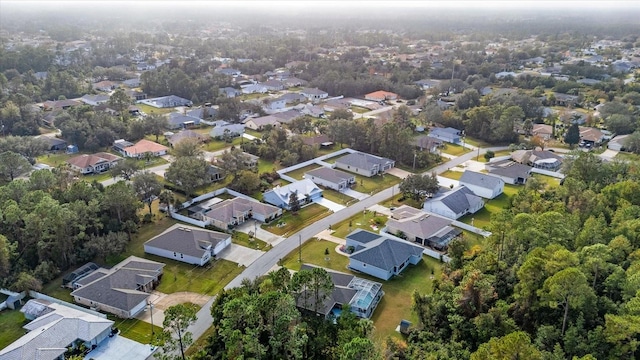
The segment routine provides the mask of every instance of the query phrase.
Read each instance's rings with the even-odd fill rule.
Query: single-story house
[[[23,359],[27,360],[44,359],[64,359],[68,348],[83,344],[89,349],[99,346],[111,333],[114,322],[91,311],[85,311],[67,305],[63,302],[52,302],[41,299],[30,299],[21,310],[31,322],[23,326],[27,333],[0,351],[0,359]]]
[[[279,124],[286,124],[290,123],[293,119],[303,116],[304,115],[300,112],[296,110],[291,109],[286,111],[281,112],[277,112],[271,115],[278,119]]]
[[[413,140],[413,144],[422,151],[427,151],[431,153],[437,153],[437,149],[443,146],[443,141],[439,139],[426,135],[422,135],[417,137]]]
[[[553,105],[570,107],[575,106],[579,98],[577,95],[572,95],[560,93],[554,93],[555,101]]]
[[[562,157],[552,152],[544,150],[517,150],[511,153],[511,159],[517,163],[530,166],[536,168],[551,171],[558,171],[562,165]]]
[[[140,86],[141,85],[140,78],[132,78],[123,81],[122,84],[131,88],[135,88]]]
[[[421,210],[405,205],[392,210],[392,215],[386,224],[386,232],[419,244],[423,246],[428,246],[438,250],[445,250],[450,242],[463,232],[451,226],[452,220],[431,214],[428,214]]]
[[[254,168],[258,165],[259,156],[254,155],[246,152],[242,152],[244,159],[244,163],[247,167]],[[221,166],[225,162],[220,158],[222,157],[214,157],[213,162],[219,166]]]
[[[289,88],[292,87],[305,86],[309,83],[307,81],[294,77],[290,77],[282,80],[285,87]]]
[[[429,136],[443,141],[455,144],[461,144],[461,131],[454,128],[448,127],[446,128],[434,128],[430,130]]]
[[[265,116],[254,118],[248,118],[243,121],[243,123],[247,128],[258,131],[262,130],[267,126],[280,127],[280,119],[272,115]]]
[[[413,83],[417,85],[423,90],[426,90],[437,87],[440,83],[440,80],[424,79],[416,81]]]
[[[364,96],[365,100],[375,101],[380,102],[387,100],[394,100],[398,99],[398,95],[394,93],[380,90],[375,92],[369,93]]]
[[[626,140],[629,135],[628,134],[626,135],[620,135],[616,136],[609,141],[608,145],[607,145],[609,150],[610,149],[616,151],[624,151],[625,149],[626,144]]]
[[[277,110],[284,109],[286,106],[286,100],[284,99],[277,98],[269,101],[265,104],[264,105],[265,110]]]
[[[301,205],[313,202],[313,201],[322,197],[322,191],[315,183],[308,179],[303,179],[284,186],[277,186],[271,190],[267,191],[263,193],[263,200],[267,203],[271,204],[280,208],[289,210],[290,208],[289,202],[291,194],[296,193],[298,202]]]
[[[314,311],[326,318],[335,318],[339,317],[344,307],[349,304],[350,311],[360,318],[370,318],[375,310],[381,299],[384,294],[381,283],[379,283],[359,278],[353,275],[335,271],[329,269],[325,269],[331,277],[334,287],[331,293],[327,295],[323,303],[316,306],[315,301],[315,295],[310,291],[304,291],[296,298],[296,306],[302,310]],[[317,266],[302,263],[301,270],[311,270]]]
[[[506,184],[525,184],[527,180],[531,175],[531,167],[517,163],[511,160],[503,160],[501,161],[491,162],[484,165],[490,174],[500,177]]]
[[[262,83],[260,84],[266,87],[268,91],[279,91],[284,89],[285,85],[281,81],[277,80],[269,80]]]
[[[125,94],[129,96],[132,101],[136,101],[143,100],[147,98],[147,94],[141,91],[135,90],[130,90],[125,90]]]
[[[100,268],[98,265],[92,262],[90,262],[78,268],[72,272],[64,276],[62,283],[62,287],[74,288],[73,285],[74,282],[84,277],[89,275]]]
[[[303,114],[318,118],[324,117],[325,113],[324,109],[323,107],[310,104],[306,104],[304,105],[300,105],[300,107],[299,111]]]
[[[43,102],[42,107],[45,111],[52,110],[57,110],[61,109],[64,110],[68,109],[72,107],[81,105],[83,103],[73,100],[68,99],[64,100],[48,101]]]
[[[231,244],[231,235],[226,233],[218,232],[179,224],[175,224],[160,234],[145,242],[144,247],[145,253],[151,254],[195,265],[202,266],[206,265],[210,260]]]
[[[110,92],[114,90],[118,87],[118,83],[113,81],[106,80],[98,82],[92,84],[92,88],[97,91]]]
[[[267,93],[269,91],[267,87],[261,84],[252,84],[242,88],[242,93],[245,94],[263,93]]]
[[[223,95],[228,98],[234,98],[238,96],[242,95],[242,91],[239,90],[232,87],[224,87],[219,89],[219,93]]]
[[[328,147],[333,145],[333,143],[327,135],[323,134],[319,135],[313,136],[306,136],[302,137],[302,140],[304,144],[318,148],[323,147]]]
[[[199,117],[191,116],[180,113],[170,113],[167,121],[167,125],[169,129],[178,129],[182,128],[182,129],[191,127],[200,124],[201,120]]]
[[[582,142],[589,143],[593,146],[601,144],[605,140],[605,136],[602,131],[596,128],[579,126],[580,138]]]
[[[410,264],[414,265],[421,261],[424,249],[422,247],[403,240],[388,236],[374,233],[361,229],[357,229],[346,236],[346,248],[353,250],[349,257],[349,263],[348,267],[353,270],[365,273],[383,280],[388,280],[393,276],[398,275]]]
[[[244,132],[245,126],[244,124],[231,124],[228,123],[216,126],[210,131],[209,135],[213,138],[217,139],[222,138],[226,135],[233,137],[241,136]]]
[[[342,157],[336,160],[335,165],[337,168],[353,172],[366,177],[371,177],[385,172],[395,166],[395,161],[361,152],[355,152]]]
[[[88,105],[95,106],[109,102],[110,96],[106,94],[98,94],[96,95],[86,95],[82,96],[80,100],[84,103]]]
[[[203,214],[202,220],[209,224],[221,229],[229,229],[242,224],[249,219],[254,219],[263,222],[269,222],[282,215],[282,209],[274,206],[243,198],[238,197],[225,200],[211,206],[208,211]]]
[[[486,199],[492,199],[503,193],[505,182],[499,177],[488,174],[466,170],[465,171],[459,180],[459,184],[463,185],[472,191],[476,195]]]
[[[553,127],[551,125],[541,124],[535,124],[533,125],[532,134],[534,136],[538,136],[545,140],[550,140],[554,135]]]
[[[121,318],[132,318],[145,309],[150,293],[158,283],[162,275],[165,264],[141,258],[131,256],[110,269],[97,271],[77,282],[79,287],[70,294],[76,302],[94,309],[111,313]]]
[[[190,130],[183,130],[179,132],[174,134],[167,138],[167,140],[172,147],[174,147],[181,141],[185,139],[191,139],[199,143],[205,142],[208,138],[200,133]]]
[[[328,93],[319,89],[315,88],[305,88],[300,91],[300,95],[301,94],[304,96],[310,101],[314,102],[319,101],[328,97]]]
[[[236,77],[237,77],[241,75],[241,71],[236,69],[230,68],[219,68],[214,71],[217,73],[218,73],[229,76]]]
[[[170,96],[159,97],[141,100],[137,102],[144,104],[157,108],[166,108],[183,106],[190,107],[193,105],[192,101],[173,95],[168,95]]]
[[[343,191],[350,188],[350,186],[356,182],[355,176],[341,171],[325,167],[321,167],[309,171],[304,174],[304,178],[312,181],[316,184],[338,191]]]
[[[48,150],[51,151],[55,151],[66,150],[68,144],[65,140],[53,137],[43,136],[42,139],[46,140],[49,144],[50,146]]]
[[[66,162],[70,165],[72,169],[79,172],[84,175],[87,174],[96,174],[104,172],[116,165],[118,161],[122,159],[121,157],[105,152],[101,152],[93,154],[82,154],[69,159]]]
[[[129,146],[124,147],[119,150],[124,156],[134,158],[142,158],[148,153],[155,157],[158,156],[166,155],[169,148],[165,146],[149,140],[143,139],[134,144]],[[119,144],[116,144],[119,140],[114,141],[114,147]]]
[[[214,108],[210,107],[202,107],[198,108],[187,111],[186,115],[188,116],[197,118],[203,120],[207,120],[215,117],[217,112],[218,111]]]
[[[484,205],[482,198],[474,194],[470,189],[465,186],[459,186],[451,190],[438,195],[431,199],[427,199],[423,206],[423,210],[430,212],[455,220],[467,214],[473,214],[480,210]]]
[[[279,97],[274,100],[281,100],[285,101],[285,104],[290,104],[294,103],[303,102],[307,100],[307,98],[301,94],[295,93],[286,93]]]

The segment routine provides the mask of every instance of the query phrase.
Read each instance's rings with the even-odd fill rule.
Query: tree
[[[5,277],[9,275],[11,268],[11,261],[14,255],[15,249],[15,245],[10,243],[4,235],[0,235],[0,277]]]
[[[484,155],[484,158],[488,161],[494,157],[495,157],[495,153],[493,151],[489,150],[487,150]]]
[[[631,115],[613,114],[605,119],[605,124],[608,130],[618,135],[629,134],[633,132],[637,129],[637,123]]]
[[[251,194],[258,190],[260,187],[261,182],[260,177],[258,174],[248,170],[241,170],[234,178],[231,187],[235,190],[242,193],[247,194]]]
[[[629,135],[624,141],[624,146],[627,151],[632,152],[638,154],[640,154],[640,131],[635,131],[635,132]]]
[[[163,204],[166,206],[167,212],[171,213],[171,206],[173,203],[175,198],[174,194],[171,190],[163,189],[158,196],[160,204],[163,205]]]
[[[205,160],[195,157],[179,157],[170,165],[165,174],[165,178],[169,181],[183,188],[187,196],[191,196],[196,188],[205,184],[207,169],[209,165]]]
[[[178,158],[183,157],[200,157],[203,153],[199,141],[193,138],[185,138],[176,144],[173,149],[173,153],[174,157]]]
[[[114,179],[119,176],[128,181],[132,179],[133,175],[140,169],[139,162],[135,159],[131,158],[127,158],[120,161],[114,166],[109,170]]]
[[[123,89],[117,89],[110,97],[108,102],[109,106],[115,110],[119,112],[123,119],[124,119],[125,110],[126,111],[131,103],[131,98],[127,95]]]
[[[588,284],[585,275],[578,269],[574,267],[569,267],[556,273],[545,281],[543,287],[539,292],[542,300],[547,302],[549,306],[553,308],[560,306],[564,309],[561,335],[564,335],[567,320],[569,312],[569,308],[578,308],[585,304],[590,297],[594,297],[593,289]]]
[[[140,201],[147,204],[149,210],[149,214],[152,215],[152,204],[155,199],[159,196],[163,188],[163,186],[157,178],[155,174],[149,172],[145,172],[135,176],[133,179],[133,188]]]
[[[564,138],[564,142],[568,144],[571,148],[580,141],[580,132],[577,123],[573,123],[569,128]]]
[[[36,278],[32,275],[26,272],[21,272],[18,276],[16,281],[12,286],[12,290],[19,292],[32,290],[36,291],[40,291],[42,289],[42,285],[41,281]]]
[[[15,177],[17,177],[27,172],[31,169],[31,164],[21,155],[11,151],[7,151],[0,154],[0,176],[1,176],[10,181],[13,181]]]
[[[378,359],[379,355],[376,349],[375,345],[370,339],[366,338],[357,337],[352,339],[341,347],[340,352],[341,353],[339,359],[342,360],[371,360]]]
[[[529,136],[532,134],[533,128],[533,123],[530,119],[526,119],[523,124],[523,130],[525,133],[525,135]]]
[[[196,307],[190,304],[180,304],[171,306],[164,311],[163,332],[161,335],[162,340],[161,345],[165,354],[159,354],[158,358],[165,359],[180,358],[183,360],[187,359],[184,352],[193,342],[192,333],[187,331],[188,327],[197,320],[196,311]],[[180,350],[181,357],[177,356],[173,357],[167,354],[178,349]]]
[[[333,121],[339,119],[349,120],[353,120],[353,112],[347,109],[337,109],[332,112],[331,112],[329,116],[329,120]]]
[[[151,114],[144,119],[144,123],[147,134],[148,133],[155,136],[155,141],[158,142],[159,136],[163,134],[165,129],[168,127],[168,122],[166,117],[162,115],[155,114]]]
[[[411,198],[418,201],[437,192],[439,188],[437,177],[434,172],[430,175],[417,175],[413,174],[408,176],[400,183],[399,188],[402,193],[407,197]]]
[[[289,209],[293,214],[297,214],[297,213],[300,209],[301,208],[299,198],[298,200],[298,195],[297,191],[292,191],[289,195],[288,203]]]
[[[539,350],[533,345],[526,332],[518,331],[499,338],[493,338],[487,343],[480,345],[477,351],[471,354],[471,360],[482,360],[486,359],[501,360],[510,360],[514,359],[525,360],[542,360],[543,358]]]
[[[248,156],[239,148],[232,147],[229,150],[224,152],[220,157],[218,161],[220,166],[226,174],[230,174],[236,179],[241,171],[248,170],[250,169],[250,160]]]
[[[126,233],[122,232],[110,232],[104,235],[92,235],[86,244],[86,247],[95,253],[97,257],[103,261],[105,261],[108,256],[118,255],[125,249],[128,242],[128,237]]]

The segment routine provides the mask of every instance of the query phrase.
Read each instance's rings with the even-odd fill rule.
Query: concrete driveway
[[[358,200],[362,200],[365,199],[371,195],[363,193],[362,193],[351,189],[347,189],[343,191],[344,194]]]
[[[236,244],[232,244],[221,252],[218,256],[220,258],[234,262],[247,267],[255,261],[264,254],[264,251],[256,250],[252,249]]]
[[[237,227],[236,228],[237,231],[247,234],[250,232],[256,232],[256,237],[260,240],[264,241],[274,246],[275,246],[284,240],[283,236],[276,235],[272,233],[261,228],[261,223],[255,220],[251,220],[244,223]]]
[[[612,161],[618,153],[618,151],[608,149],[603,152],[603,153],[599,155],[603,160]]]
[[[411,173],[407,171],[397,168],[394,167],[394,168],[389,169],[386,173],[393,175],[402,179],[403,179],[411,175]]]
[[[321,198],[314,200],[314,203],[318,204],[331,210],[334,212],[336,212],[345,208],[346,207],[342,205],[329,200],[325,198]]]

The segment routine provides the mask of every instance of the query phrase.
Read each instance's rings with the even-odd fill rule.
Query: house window
[[[366,264],[363,264],[363,267],[366,267]]]
[[[180,257],[183,258],[183,254],[180,254]]]
[[[177,256],[176,252],[174,252],[173,255],[175,258]]]

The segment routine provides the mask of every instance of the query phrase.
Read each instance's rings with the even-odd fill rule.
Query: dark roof
[[[464,186],[459,186],[459,187],[435,197],[430,201],[440,201],[452,211],[457,214],[463,213],[464,212],[478,202],[482,202],[482,199],[474,194],[470,189]]]
[[[347,165],[356,167],[362,169],[371,169],[375,165],[384,165],[388,163],[394,163],[392,159],[383,158],[360,152],[355,152],[340,158],[336,160],[336,163],[341,163]]]
[[[466,170],[463,174],[459,180],[459,183],[464,185],[468,184],[494,190],[496,186],[500,186],[501,183],[504,183],[504,181],[498,177],[483,173]]]
[[[323,179],[333,183],[339,183],[344,180],[355,179],[354,175],[351,175],[341,171],[325,167],[319,167],[321,168],[314,169],[305,173],[305,175],[309,175]]]
[[[388,271],[392,271],[407,261],[412,256],[416,256],[421,257],[424,250],[422,247],[412,244],[406,241],[389,238],[379,234],[370,233],[378,238],[366,243],[365,247],[352,253],[349,258],[351,258],[381,269]],[[366,230],[358,229],[346,237],[352,240],[354,233],[363,232],[367,232]]]
[[[491,163],[489,170],[488,168],[489,173],[514,179],[519,178],[525,178],[529,176],[531,169],[531,167],[525,165],[519,164],[510,160],[498,161],[500,162]]]
[[[393,211],[394,218],[397,214],[403,217],[399,219],[390,218],[387,222],[387,226],[401,231],[408,235],[412,235],[424,239],[428,239],[444,232],[448,232],[452,227],[448,226],[452,223],[452,220],[430,214],[420,210],[404,205]]]
[[[373,232],[355,230],[355,231],[349,234],[346,238],[357,242],[362,244],[366,244],[379,238],[380,236],[379,234],[371,233]]]
[[[209,250],[205,248],[209,246],[214,247],[219,243],[224,241],[230,237],[229,234],[178,225],[174,225],[163,233],[145,242],[145,245],[151,246],[162,249],[195,257],[200,258]]]

